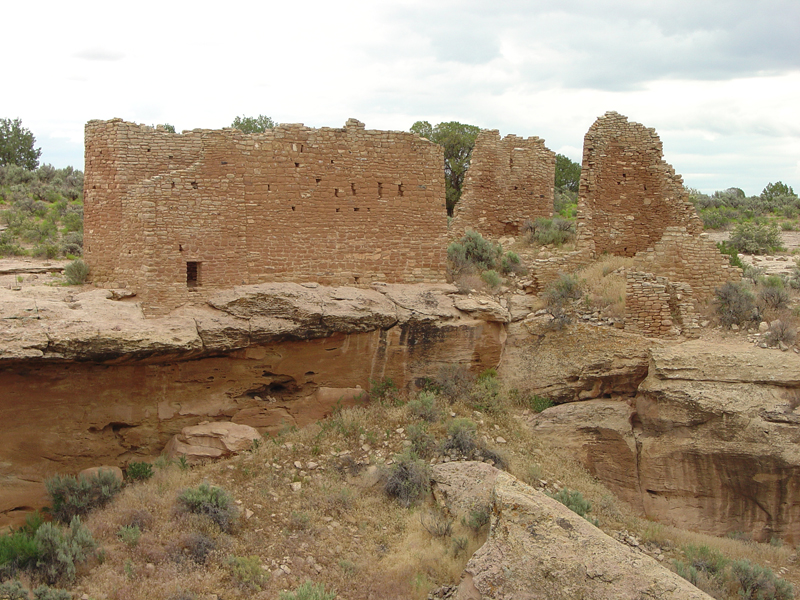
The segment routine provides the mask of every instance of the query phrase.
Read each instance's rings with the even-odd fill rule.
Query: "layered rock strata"
[[[533,431],[554,446],[578,456],[589,471],[649,518],[680,527],[717,535],[741,531],[758,540],[768,540],[775,536],[794,542],[800,539],[800,417],[793,412],[800,402],[800,357],[790,353],[763,350],[739,343],[722,346],[700,340],[651,349],[648,374],[630,403],[599,400],[549,408],[533,420]]]
[[[136,298],[115,290],[95,290],[79,293],[46,287],[0,290],[0,418],[5,441],[0,447],[0,527],[13,516],[43,504],[43,478],[59,472],[73,472],[100,464],[123,465],[129,460],[159,454],[169,439],[183,428],[205,420],[226,421],[255,427],[264,434],[289,426],[301,426],[325,417],[333,408],[361,402],[372,381],[390,378],[402,385],[435,376],[443,364],[461,363],[477,371],[499,364],[511,312],[490,298],[460,298],[451,285],[378,285],[373,289],[333,288],[309,284],[264,284],[234,288],[211,297],[207,307],[188,308],[164,318],[145,319]]]

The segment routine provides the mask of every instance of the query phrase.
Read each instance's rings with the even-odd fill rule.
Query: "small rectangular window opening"
[[[198,287],[200,284],[199,276],[200,274],[200,262],[188,261],[186,264],[187,287],[192,288]]]
[[[399,184],[398,187],[398,195],[399,197],[403,197],[404,195],[404,191],[403,184]]]
[[[382,183],[379,182],[378,185],[378,198],[383,197],[383,187]]]

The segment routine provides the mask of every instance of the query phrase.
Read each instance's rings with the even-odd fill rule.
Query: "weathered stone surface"
[[[639,510],[643,511],[642,501],[638,478],[636,441],[630,420],[633,410],[627,401],[595,399],[558,405],[545,410],[531,419],[533,434],[547,447],[565,451],[580,461],[590,473],[609,487],[618,496]]]
[[[643,381],[633,404],[595,401],[551,408],[532,418],[534,431],[552,447],[569,451],[583,462],[588,470],[648,517],[675,526],[718,535],[740,530],[759,540],[768,540],[774,535],[793,542],[800,538],[800,420],[792,409],[800,397],[800,356],[764,350],[742,343],[715,344],[699,340],[678,345],[652,348],[649,376]]]
[[[548,320],[533,319],[508,325],[508,339],[499,371],[503,378],[519,390],[550,398],[557,402],[567,402],[622,395],[633,396],[647,374],[649,358],[648,347],[657,342],[607,327],[596,327],[581,323],[575,323],[561,330],[552,329]]]
[[[72,473],[99,463],[117,465],[159,454],[167,442],[183,428],[205,420],[227,420],[258,428],[261,433],[273,433],[286,426],[302,426],[327,416],[341,400],[343,406],[356,405],[371,383],[389,377],[399,385],[409,385],[435,375],[443,364],[461,363],[478,372],[498,365],[505,340],[504,324],[477,319],[454,308],[450,285],[375,286],[382,291],[293,285],[263,295],[239,288],[226,302],[232,312],[197,306],[184,308],[171,317],[145,319],[135,297],[119,301],[108,289],[78,293],[64,288],[32,287],[17,291],[0,289],[0,418],[4,435],[0,450],[0,527],[7,517],[43,505],[42,480],[53,473]]]
[[[504,323],[511,322],[511,316],[508,310],[504,308],[497,302],[490,298],[466,296],[454,296],[454,304],[457,309],[469,313],[473,316],[482,320]]]
[[[221,292],[210,298],[208,303],[215,308],[239,318],[266,317],[278,318],[294,322],[301,331],[309,332],[302,337],[316,337],[335,331],[349,333],[360,332],[389,327],[397,322],[396,307],[384,295],[374,290],[354,288],[317,286],[312,288],[292,283],[276,283],[239,287]]]
[[[468,562],[455,598],[462,600],[504,600],[519,599],[570,600],[577,598],[637,600],[644,597],[665,600],[709,600],[708,596],[648,556],[614,540],[560,503],[505,473],[484,465],[477,467],[470,463],[451,463],[434,467],[435,487],[443,486],[452,506],[465,506],[491,498],[491,523],[488,538]],[[476,475],[487,484],[469,483]]]
[[[184,456],[190,462],[195,462],[208,458],[215,458],[224,457],[239,453],[252,447],[253,441],[261,439],[261,434],[254,428],[246,425],[229,422],[207,422],[194,426],[184,427],[179,434],[173,437],[165,448],[166,455],[170,458]]]

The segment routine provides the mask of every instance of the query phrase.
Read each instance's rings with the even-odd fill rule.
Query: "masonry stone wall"
[[[328,284],[367,284],[373,281],[408,282],[442,281],[445,277],[447,224],[444,202],[443,150],[439,146],[410,133],[367,130],[353,118],[341,129],[283,125],[262,134],[246,135],[237,130],[197,130],[176,135],[116,119],[111,121],[91,121],[86,125],[85,252],[96,285],[134,288],[149,314],[168,311],[188,301],[203,299],[214,288],[274,281],[311,281]]]
[[[451,230],[454,236],[461,236],[466,229],[473,229],[485,236],[496,237],[509,234],[517,235],[526,220],[552,216],[555,172],[555,153],[545,147],[544,140],[538,137],[522,138],[511,134],[501,139],[498,130],[482,130],[477,137],[460,199],[455,208]]]
[[[684,227],[690,235],[699,235],[702,231],[702,224],[683,187],[682,179],[663,158],[662,144],[654,129],[632,122],[616,112],[608,112],[592,125],[584,139],[583,160],[578,203],[578,246],[590,248],[596,257],[604,253],[630,257],[654,245],[662,236],[667,227]]]
[[[639,270],[657,274],[675,282],[684,282],[690,285],[694,296],[699,300],[706,300],[713,297],[716,289],[728,281],[738,281],[741,277],[741,270],[730,265],[728,257],[721,254],[715,244],[708,238],[708,234],[693,235],[682,227],[667,227],[663,233],[662,238],[651,247],[636,254],[634,258],[634,266]]]
[[[692,301],[692,288],[688,284],[680,282],[672,282],[667,278],[640,271],[628,271],[626,275],[625,329],[651,337],[674,337],[681,333],[688,337],[696,337],[699,327],[697,323],[699,315]]]

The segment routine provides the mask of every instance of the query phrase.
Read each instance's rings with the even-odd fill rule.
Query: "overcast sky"
[[[733,186],[757,195],[768,182],[782,180],[800,193],[800,0],[637,0],[481,1],[403,0],[275,2],[138,0],[133,2],[43,0],[39,2],[6,2],[2,8],[4,60],[0,117],[19,118],[35,135],[45,163],[83,168],[83,125],[90,119],[118,118],[147,124],[170,123],[181,129],[228,127],[235,116],[265,114],[280,122],[301,122],[313,127],[340,127],[352,116],[374,129],[408,129],[416,120],[441,121],[455,120],[518,135],[544,137],[549,148],[580,162],[584,134],[597,117],[612,109],[657,130],[664,144],[665,157],[690,186],[708,192]]]

